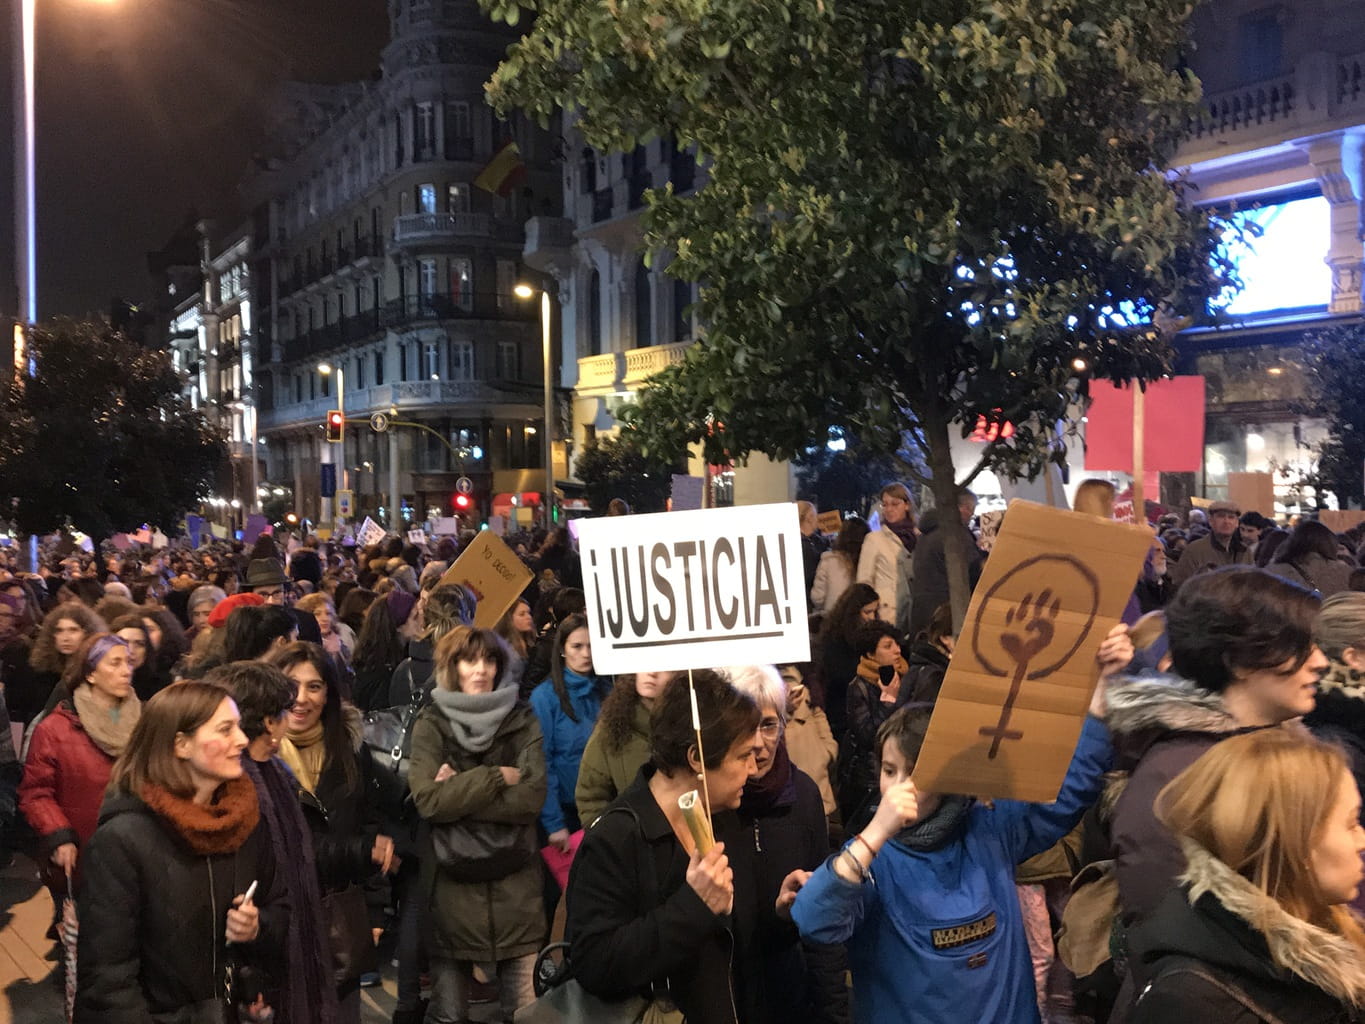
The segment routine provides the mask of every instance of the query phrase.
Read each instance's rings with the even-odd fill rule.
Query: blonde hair
[[[1345,591],[1327,598],[1321,605],[1313,630],[1316,641],[1327,657],[1340,662],[1346,647],[1365,647],[1365,592]]]
[[[1098,479],[1087,479],[1079,484],[1073,500],[1073,510],[1106,519],[1112,519],[1114,515],[1114,507],[1116,496],[1116,489],[1112,483]]]
[[[304,596],[295,602],[295,608],[300,611],[315,615],[320,608],[326,608],[334,620],[336,616],[336,610],[333,601],[326,593],[316,592]]]
[[[1343,780],[1352,778],[1345,758],[1339,748],[1285,728],[1266,728],[1220,741],[1159,792],[1155,805],[1156,817],[1176,836],[1192,841],[1255,886],[1291,915],[1346,939],[1365,953],[1365,932],[1347,908],[1327,903],[1312,867],[1312,853],[1337,802]],[[1268,919],[1250,922],[1258,931],[1267,932],[1273,924]]]

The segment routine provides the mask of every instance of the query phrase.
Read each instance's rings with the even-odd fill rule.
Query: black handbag
[[[412,686],[408,705],[376,710],[367,713],[363,720],[363,742],[370,752],[372,765],[371,784],[378,807],[394,820],[402,818],[409,794],[408,781],[413,724],[429,700],[424,688]]]
[[[435,860],[439,868],[458,882],[484,882],[502,879],[520,870],[533,860],[536,852],[534,827],[529,825],[469,820],[432,825],[430,831]]]
[[[377,953],[372,937],[368,909],[362,887],[353,884],[338,892],[324,893],[321,900],[328,931],[328,945],[331,952],[334,982],[339,987],[358,981],[362,974],[377,970]]]

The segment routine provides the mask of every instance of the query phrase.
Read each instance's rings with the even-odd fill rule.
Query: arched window
[[[635,347],[640,348],[651,346],[654,342],[653,336],[652,296],[650,275],[642,256],[635,271],[634,288],[635,314]]]
[[[600,272],[594,268],[590,275],[589,283],[588,308],[588,327],[590,356],[603,354],[602,308]]]

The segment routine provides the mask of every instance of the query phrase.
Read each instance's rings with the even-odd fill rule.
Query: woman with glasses
[[[100,632],[86,639],[69,660],[58,704],[34,729],[19,790],[19,808],[39,838],[40,859],[57,907],[66,893],[68,876],[79,886],[78,854],[94,834],[101,804],[116,758],[122,754],[142,707],[132,685],[133,674],[128,643],[118,635]]]
[[[736,690],[753,700],[760,712],[754,770],[745,784],[737,814],[716,816],[716,837],[724,842],[735,877],[732,923],[735,939],[734,965],[735,995],[740,1019],[750,1024],[771,1024],[798,1019],[823,1022],[847,1021],[849,1009],[842,954],[838,948],[803,943],[789,913],[798,889],[830,853],[823,798],[815,782],[791,763],[785,739],[787,698],[786,683],[772,666],[746,666],[723,670]]]

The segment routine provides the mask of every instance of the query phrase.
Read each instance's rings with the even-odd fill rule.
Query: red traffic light
[[[341,410],[331,410],[327,413],[326,422],[326,438],[328,442],[338,443],[342,441],[345,417]]]
[[[462,493],[457,493],[452,497],[452,502],[455,509],[462,512],[470,511],[473,506],[473,500],[470,495]]]

